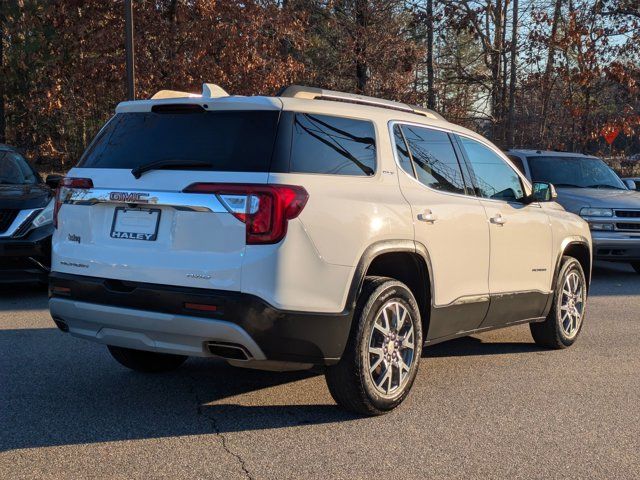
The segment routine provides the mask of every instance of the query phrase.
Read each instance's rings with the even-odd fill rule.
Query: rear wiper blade
[[[140,165],[131,170],[132,175],[137,179],[141,177],[143,173],[153,170],[168,168],[182,167],[187,168],[207,167],[211,167],[211,163],[200,161],[170,159],[164,160],[156,161]]]

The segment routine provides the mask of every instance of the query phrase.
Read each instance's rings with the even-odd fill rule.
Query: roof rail
[[[277,96],[282,97],[308,99],[335,101],[365,105],[407,112],[420,115],[439,120],[445,120],[442,116],[434,111],[421,107],[398,102],[360,95],[317,88],[298,85],[293,85],[283,88],[278,92]]]
[[[229,96],[227,92],[218,85],[210,83],[203,83],[202,88],[202,94],[200,95],[186,92],[171,90],[161,90],[156,93],[150,98],[154,100],[160,99],[181,98],[201,97],[206,98],[217,98]]]

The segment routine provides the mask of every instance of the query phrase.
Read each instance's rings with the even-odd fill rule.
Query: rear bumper
[[[640,261],[640,236],[601,234],[592,234],[594,256],[596,260],[601,260],[625,262]]]
[[[334,364],[341,357],[350,331],[352,315],[350,311],[333,314],[285,311],[276,309],[257,297],[243,293],[129,282],[66,274],[54,272],[50,276],[50,310],[54,320],[63,322],[71,334],[102,343],[146,350],[194,356],[214,356],[209,349],[210,342],[242,346],[249,354],[251,360],[266,360],[321,365]],[[203,311],[187,308],[187,304],[214,305],[215,311]]]
[[[41,281],[46,281],[51,257],[51,238],[53,229],[51,225],[32,230],[26,237],[17,239],[5,238],[0,238],[0,283],[15,283]]]

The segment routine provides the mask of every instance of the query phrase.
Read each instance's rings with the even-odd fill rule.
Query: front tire
[[[562,265],[556,283],[552,307],[545,321],[530,324],[531,333],[536,344],[547,348],[562,349],[571,346],[576,340],[582,328],[585,311],[587,294],[587,287],[586,278],[580,263],[575,258],[566,256],[562,260]]]
[[[114,359],[122,365],[132,370],[145,373],[158,373],[170,371],[179,367],[187,360],[187,356],[144,351],[108,345],[108,349]]]
[[[631,262],[631,265],[634,270],[638,273],[640,274],[640,262]]]
[[[326,369],[325,377],[330,393],[341,408],[360,414],[373,416],[385,413],[395,408],[406,398],[415,380],[422,351],[422,324],[418,305],[411,291],[401,282],[383,277],[366,277],[355,311],[351,333],[340,362]]]

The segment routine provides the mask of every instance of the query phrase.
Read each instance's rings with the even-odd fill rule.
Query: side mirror
[[[46,178],[45,182],[50,188],[55,189],[57,188],[59,184],[63,177],[62,175],[53,174],[49,174]]]
[[[639,189],[638,186],[634,180],[629,179],[625,179],[624,182],[627,187],[631,190],[637,190]]]
[[[551,202],[556,201],[557,197],[557,193],[555,188],[553,184],[546,182],[533,182],[533,191],[529,199],[532,202]]]

